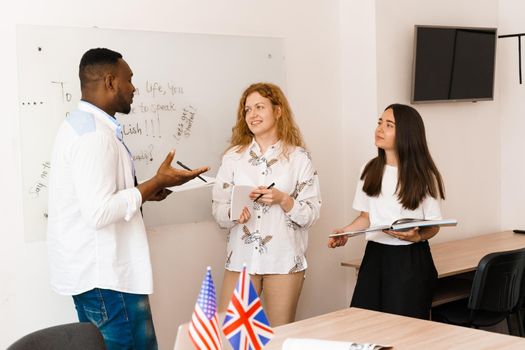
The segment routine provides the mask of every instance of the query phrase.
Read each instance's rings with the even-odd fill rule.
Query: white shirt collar
[[[266,152],[267,154],[270,150],[272,153],[280,149],[282,145],[282,141],[280,140],[278,140],[278,141],[269,147],[268,148]],[[252,150],[256,150],[258,154],[262,155],[261,152],[260,148],[256,141],[255,142],[255,138],[252,138],[252,141],[249,146],[248,149]]]
[[[116,119],[101,109],[94,105],[86,101],[80,100],[78,104],[78,109],[92,114],[109,127],[114,131],[115,131],[120,124]]]

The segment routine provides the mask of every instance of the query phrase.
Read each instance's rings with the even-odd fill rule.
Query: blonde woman
[[[242,94],[238,109],[236,124],[232,130],[231,144],[223,157],[213,192],[213,215],[220,226],[229,229],[225,270],[218,310],[225,311],[244,263],[258,293],[262,298],[264,307],[271,325],[276,326],[293,322],[307,267],[305,255],[309,228],[319,217],[321,202],[318,177],[305,146],[300,132],[294,120],[288,101],[279,87],[269,83],[259,83],[250,85]],[[232,218],[230,214],[231,191],[235,185],[254,186],[250,195],[251,205],[244,208],[240,216]]]

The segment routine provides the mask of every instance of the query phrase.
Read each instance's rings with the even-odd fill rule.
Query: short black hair
[[[113,69],[117,64],[119,59],[122,59],[122,55],[115,51],[105,48],[93,48],[84,53],[80,61],[79,68],[79,76],[81,84],[81,88],[85,87],[89,83],[97,80],[101,78],[104,72],[104,68],[108,68]]]

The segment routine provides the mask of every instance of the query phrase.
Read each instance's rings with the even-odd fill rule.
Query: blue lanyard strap
[[[123,135],[122,126],[114,117],[108,116],[109,120],[115,125],[116,125],[115,134],[119,141],[123,144],[127,151],[130,157],[132,168],[133,176],[135,179],[135,168],[133,160],[133,157],[131,152],[125,143],[123,139]]]

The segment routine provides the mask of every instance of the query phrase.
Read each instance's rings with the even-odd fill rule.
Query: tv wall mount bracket
[[[519,73],[519,83],[522,84],[522,67],[521,44],[521,37],[524,36],[525,36],[525,33],[519,33],[515,34],[511,34],[501,35],[497,37],[500,38],[506,38],[517,37],[518,39],[518,55]]]

